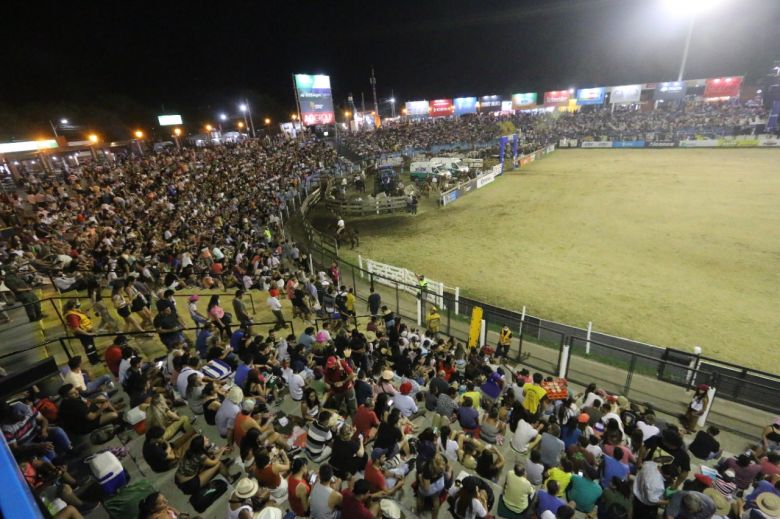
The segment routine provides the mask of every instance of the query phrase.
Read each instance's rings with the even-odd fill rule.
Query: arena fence
[[[510,355],[524,366],[564,377],[571,381],[585,385],[594,382],[612,392],[629,396],[634,401],[644,402],[666,413],[674,415],[684,411],[690,399],[690,389],[703,382],[711,385],[718,392],[707,420],[726,430],[758,437],[762,424],[755,422],[755,409],[780,414],[780,376],[673,348],[665,348],[548,320],[528,314],[524,306],[521,312],[501,308],[448,290],[422,297],[418,286],[382,272],[371,271],[364,262],[356,266],[338,255],[338,249],[307,222],[305,211],[296,215],[309,230],[298,244],[309,255],[311,271],[326,270],[333,262],[340,268],[341,283],[354,287],[356,298],[366,302],[371,287],[381,296],[382,303],[409,322],[424,326],[432,305],[439,307],[440,320],[439,331],[463,341],[467,341],[469,330],[469,317],[475,305],[483,308],[485,343],[495,345],[500,327],[508,325],[514,333]]]
[[[725,136],[711,135],[701,135],[695,132],[685,135],[666,135],[660,134],[651,139],[647,139],[633,135],[629,136],[616,135],[612,137],[605,137],[601,139],[560,139],[557,146],[562,149],[573,148],[593,149],[616,148],[696,148],[704,147],[709,148],[743,148],[748,147],[771,148],[780,147],[780,138],[773,135],[729,135]]]

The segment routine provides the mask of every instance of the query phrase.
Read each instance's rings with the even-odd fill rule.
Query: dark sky
[[[369,67],[375,65],[379,97],[389,97],[391,87],[400,100],[519,92],[676,79],[687,26],[685,19],[671,15],[665,0],[473,0],[364,2],[333,1],[119,2],[27,2],[4,8],[4,50],[0,55],[4,78],[0,86],[0,104],[6,108],[40,106],[60,111],[86,105],[127,112],[143,107],[152,113],[163,109],[203,115],[233,108],[241,95],[251,95],[258,112],[292,111],[291,72],[327,73],[331,75],[335,101],[340,104],[348,92],[370,96]],[[757,80],[780,55],[780,0],[720,0],[717,7],[696,19],[686,78],[742,74]]]

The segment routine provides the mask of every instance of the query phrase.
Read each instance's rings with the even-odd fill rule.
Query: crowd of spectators
[[[716,136],[750,134],[766,120],[766,111],[762,106],[751,103],[711,102],[687,102],[678,106],[661,106],[652,110],[638,110],[633,108],[587,107],[575,112],[519,112],[515,114],[480,114],[449,118],[428,118],[420,120],[392,121],[375,131],[348,134],[344,137],[346,148],[366,159],[409,149],[428,150],[433,146],[459,143],[466,147],[490,143],[505,132],[498,123],[511,122],[533,149],[564,138],[583,140],[669,140],[694,138],[698,136]]]
[[[79,355],[68,363],[57,395],[41,395],[34,387],[20,400],[0,404],[1,428],[31,487],[46,503],[61,503],[53,513],[56,518],[79,518],[97,505],[97,498],[84,497],[90,485],[81,474],[71,474],[68,463],[132,428],[124,411],[139,410],[145,418],[142,458],[155,473],[173,472],[178,495],[148,494],[139,505],[139,519],[187,517],[170,503],[200,496],[218,480],[231,483],[226,510],[212,513],[240,519],[289,508],[297,517],[400,519],[399,501],[407,491],[418,512],[437,518],[442,507],[458,519],[486,518],[492,509],[502,518],[570,519],[577,512],[602,519],[713,518],[767,519],[780,516],[780,417],[764,429],[762,443],[734,457],[723,454],[717,428],[697,429],[705,397],[693,400],[682,427],[647,406],[591,385],[578,393],[562,380],[531,372],[507,360],[505,347],[473,349],[439,332],[437,319],[427,319],[427,330],[415,329],[383,304],[378,293],[369,297],[370,320],[356,318],[359,303],[335,265],[313,277],[306,276],[302,253],[283,233],[279,214],[308,176],[338,165],[334,150],[315,140],[265,139],[224,147],[178,150],[70,171],[67,178],[32,181],[27,195],[13,198],[20,219],[16,236],[1,248],[6,287],[17,297],[25,298],[24,280],[7,280],[37,266],[74,281],[57,284],[59,289],[86,290],[99,327],[76,302],[66,308],[67,324],[82,343],[89,362],[105,365],[107,375],[95,377]],[[241,297],[249,291],[262,294],[277,322],[260,333]],[[152,334],[142,339],[120,333],[99,357],[91,339],[98,328]],[[205,308],[196,292],[234,286],[231,314],[213,294]],[[160,359],[146,358],[132,341],[160,341],[167,353]],[[288,333],[285,312],[291,312],[307,326],[298,336]],[[472,118],[464,134],[480,137],[482,118]],[[196,334],[183,333],[185,313],[199,326]],[[183,290],[190,294],[186,310],[173,296]],[[716,465],[710,472],[697,472],[695,460]],[[112,311],[103,301],[103,288],[111,290]],[[512,344],[508,330],[498,346]],[[200,419],[215,433],[204,434]],[[315,313],[326,318],[315,325]],[[224,367],[227,377],[213,371]]]

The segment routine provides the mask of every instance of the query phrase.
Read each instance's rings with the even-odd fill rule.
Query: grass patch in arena
[[[593,320],[595,330],[655,344],[688,350],[700,344],[707,356],[772,371],[780,358],[774,345],[780,331],[776,310],[780,271],[780,179],[778,150],[674,150],[560,150],[522,170],[512,172],[441,210],[428,210],[416,217],[400,215],[351,221],[360,230],[361,244],[357,251],[343,251],[348,257],[363,256],[425,273],[429,277],[461,288],[462,293],[495,305],[520,311],[525,304],[529,314],[582,327]]]

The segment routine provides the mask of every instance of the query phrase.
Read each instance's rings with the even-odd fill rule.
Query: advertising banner
[[[612,148],[612,141],[585,141],[581,143],[581,148]]]
[[[429,114],[429,103],[426,99],[422,101],[409,101],[405,103],[405,106],[408,116],[417,117],[423,116],[427,117]]]
[[[182,120],[181,115],[158,115],[158,121],[160,126],[181,125],[183,124]]]
[[[459,188],[455,188],[443,194],[441,199],[442,201],[442,205],[447,205],[457,200],[461,196],[461,192]]]
[[[454,114],[454,108],[452,99],[440,99],[434,100],[430,103],[430,117],[445,117],[450,116]]]
[[[305,126],[333,124],[335,120],[329,75],[321,75],[295,74],[294,79],[300,107],[302,121]]]
[[[610,104],[627,104],[639,102],[642,90],[642,84],[634,84],[632,85],[625,85],[612,87],[610,94]]]
[[[759,145],[758,139],[752,138],[744,138],[740,139],[730,138],[722,138],[718,140],[718,147],[755,147]]]
[[[665,148],[676,147],[676,142],[672,141],[653,141],[647,143],[647,146],[651,148]]]
[[[483,309],[475,305],[472,310],[471,320],[469,330],[468,348],[475,348],[479,346],[481,331],[483,313]]]
[[[718,146],[718,140],[714,139],[702,139],[698,140],[683,140],[679,142],[679,147],[714,147]]]
[[[640,140],[636,141],[612,141],[612,148],[644,148],[646,144],[644,140]]]
[[[657,84],[654,93],[654,100],[672,101],[681,100],[685,96],[686,88],[686,84],[682,81],[676,81],[674,82],[663,82]]]
[[[780,139],[771,137],[763,137],[759,139],[758,146],[763,147],[780,147]]]
[[[517,110],[535,107],[537,103],[537,95],[534,91],[534,93],[523,93],[513,94],[511,101],[513,110]]]
[[[461,98],[454,98],[454,114],[458,116],[477,112],[477,97],[465,97]]]
[[[605,87],[596,87],[598,88],[577,89],[577,105],[599,105],[604,103],[605,97]]]
[[[494,181],[496,175],[492,172],[490,173],[484,174],[476,179],[476,185],[477,189],[478,189]]]
[[[544,106],[567,106],[571,97],[571,93],[567,90],[563,90],[559,91],[548,91],[544,93]]]
[[[479,113],[483,113],[499,111],[502,109],[502,96],[494,95],[484,96],[480,97],[477,109]]]
[[[739,76],[737,77],[728,77],[707,79],[705,84],[704,97],[710,98],[725,97],[739,97],[740,88],[743,78]]]
[[[58,144],[56,140],[52,139],[47,140],[0,143],[0,154],[31,151],[45,149],[51,149],[58,148]]]
[[[501,111],[504,112],[512,112],[513,110],[511,101],[502,101],[501,106]]]
[[[522,167],[526,166],[532,162],[533,158],[534,157],[528,156],[522,156],[519,163],[520,167]]]

